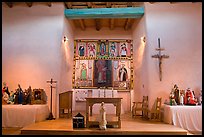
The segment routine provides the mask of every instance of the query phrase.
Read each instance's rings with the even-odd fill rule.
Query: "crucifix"
[[[157,51],[159,51],[159,53],[155,55],[152,55],[152,58],[158,58],[159,60],[159,77],[161,82],[162,78],[162,68],[161,63],[162,65],[162,59],[165,58],[169,58],[169,56],[164,54],[162,55],[161,56],[161,51],[165,49],[164,48],[160,48],[160,43],[160,38],[158,38],[158,46],[159,48],[156,48]]]
[[[53,81],[52,77],[50,81],[48,81],[46,82],[52,84],[50,85],[51,89],[51,99],[50,112],[49,117],[46,119],[49,120],[56,119],[53,117],[52,110],[52,88],[56,88],[52,86],[53,83],[57,83],[57,81]]]

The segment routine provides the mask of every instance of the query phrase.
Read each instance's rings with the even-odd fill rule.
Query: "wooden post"
[[[52,88],[56,88],[52,86],[52,83],[57,83],[57,81],[53,81],[52,77],[51,80],[52,81],[47,81],[47,83],[51,83],[51,99],[50,112],[49,117],[46,119],[49,120],[56,119],[53,117],[52,110]]]

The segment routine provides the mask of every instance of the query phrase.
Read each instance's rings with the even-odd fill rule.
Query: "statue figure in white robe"
[[[105,130],[106,128],[107,121],[106,120],[106,114],[104,104],[104,102],[102,102],[100,108],[100,116],[99,123],[99,127],[101,130]]]

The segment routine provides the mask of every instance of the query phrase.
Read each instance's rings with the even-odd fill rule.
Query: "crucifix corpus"
[[[162,65],[162,59],[165,58],[169,58],[169,56],[164,54],[162,55],[161,56],[161,51],[165,49],[164,48],[160,48],[160,43],[160,38],[158,38],[158,46],[159,48],[156,48],[157,51],[159,51],[159,53],[155,55],[152,55],[152,58],[158,58],[159,60],[159,77],[161,82],[162,78],[162,68],[161,63]]]
[[[52,77],[50,81],[48,81],[46,82],[52,84],[50,85],[51,89],[51,99],[50,112],[49,117],[46,119],[49,120],[56,119],[53,117],[52,110],[52,88],[56,88],[52,86],[53,83],[57,83],[57,81],[53,81]]]

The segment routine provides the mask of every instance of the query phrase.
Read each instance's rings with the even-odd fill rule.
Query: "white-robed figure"
[[[122,66],[119,70],[119,81],[126,81],[127,77],[127,69],[126,69],[124,64],[122,64]]]
[[[106,128],[107,121],[106,120],[106,114],[104,104],[104,102],[102,102],[100,108],[100,113],[99,126],[100,129],[105,130]]]

